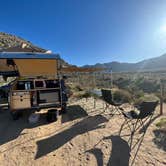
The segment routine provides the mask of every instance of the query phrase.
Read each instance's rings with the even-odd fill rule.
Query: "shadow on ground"
[[[128,142],[127,142],[119,136],[112,136],[114,135],[104,138],[106,139],[110,139],[112,143],[112,150],[111,155],[110,157],[107,165],[110,166],[114,165],[123,166],[127,166],[129,165],[130,153],[130,148],[128,144]]]
[[[101,115],[97,115],[95,116],[90,116],[84,119],[70,127],[70,128],[63,131],[57,134],[45,139],[41,140],[37,142],[38,149],[36,154],[35,159],[39,158],[46,155],[47,154],[55,150],[56,150],[68,142],[72,139],[77,136],[85,133],[90,131],[98,129],[103,128],[104,123],[109,121],[107,119]]]
[[[134,165],[135,161],[136,158],[139,151],[146,132],[151,123],[152,123],[160,116],[154,116],[154,117],[145,123],[144,126],[140,126],[139,130],[138,128],[139,136],[138,138],[138,133],[135,133],[133,136],[131,131],[129,130],[129,134],[126,135],[120,135],[123,128],[125,122],[121,125],[120,130],[118,135],[113,135],[106,137],[105,137],[96,144],[94,148],[87,151],[86,150],[86,154],[87,152],[95,156],[97,163],[98,166],[102,166],[104,165],[103,160],[103,153],[101,149],[95,147],[103,140],[111,140],[112,146],[111,154],[107,164],[109,166],[128,166],[129,164],[130,159],[131,160],[131,164],[130,165]],[[154,131],[155,134],[157,138],[154,140],[157,145],[165,150],[166,150],[166,130],[165,133],[164,133],[160,131]],[[123,137],[126,136],[124,137],[128,136],[129,137],[128,141],[124,140]],[[137,136],[137,141],[132,141],[136,138],[134,137]],[[129,129],[129,126],[126,126],[124,129],[127,127]],[[133,154],[133,150],[135,149],[135,151]],[[132,158],[130,158],[131,156],[131,152],[132,154]],[[165,137],[162,136],[164,135]]]
[[[153,131],[155,136],[155,139],[154,137],[153,141],[157,146],[159,148],[164,149],[162,150],[166,151],[166,129],[158,129]]]
[[[110,157],[107,164],[109,166],[128,166],[129,164],[130,155],[130,151],[131,151],[127,141],[126,141],[119,136],[117,135],[112,135],[108,137],[106,137],[102,140],[111,140],[112,144],[112,148]],[[93,154],[95,156],[97,163],[98,166],[103,166],[103,151],[102,153],[101,149],[95,148],[87,151],[86,152]]]
[[[32,128],[43,125],[47,124],[46,119],[46,114],[40,114],[40,119],[38,123],[33,124],[29,124],[28,121],[29,113],[30,115],[31,111],[26,111],[20,119],[16,121],[14,121],[11,117],[9,110],[1,108],[0,113],[0,145],[2,145],[15,139],[19,136],[24,129],[28,128]],[[25,132],[24,134],[26,134]]]
[[[70,105],[72,106],[68,106],[67,109],[67,114],[62,114],[62,118],[61,122],[64,123],[70,121],[74,121],[72,120],[78,119],[84,117],[86,117],[88,115],[86,111],[79,105]]]
[[[132,126],[132,124],[126,124],[129,126],[126,128],[130,129],[130,133],[128,141],[129,147],[130,145],[131,153],[135,148],[135,153],[133,153],[132,152],[133,160],[132,158],[130,166],[134,165],[135,161],[136,158],[140,149],[142,143],[144,139],[144,137],[146,133],[148,128],[156,119],[160,117],[159,115],[156,115],[152,117],[149,116],[149,118],[143,122],[143,120],[140,126],[135,130],[132,130],[131,132]],[[119,136],[120,134],[122,138],[123,137],[128,135],[124,135],[122,137],[121,133],[123,127],[125,122],[124,122],[121,127],[119,132]],[[135,138],[135,142],[134,140]]]
[[[23,113],[23,117],[22,115],[19,120],[15,121],[12,118],[8,109],[8,105],[6,104],[1,104],[0,107],[0,145],[4,145],[3,144],[11,141],[17,138],[24,129],[28,128],[32,128],[43,125],[48,124],[46,120],[46,113],[41,113],[39,122],[34,124],[29,124],[28,122],[28,118],[31,113],[31,111],[26,111]],[[75,119],[87,116],[87,114],[85,110],[81,107],[78,105],[68,106],[68,113],[62,115],[62,121],[63,123],[69,121],[75,120]]]
[[[97,148],[92,148],[94,149],[91,149],[85,152],[88,153],[93,154],[95,156],[97,163],[98,166],[103,166],[103,153],[101,149]]]

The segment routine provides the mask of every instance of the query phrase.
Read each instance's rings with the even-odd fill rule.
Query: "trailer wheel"
[[[55,122],[57,119],[57,110],[55,109],[50,109],[49,111],[48,109],[47,116],[47,122],[52,123],[50,122]]]

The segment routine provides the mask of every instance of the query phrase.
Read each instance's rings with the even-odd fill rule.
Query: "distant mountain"
[[[107,70],[111,70],[111,68],[113,72],[125,72],[146,71],[153,71],[166,70],[166,54],[163,55],[158,57],[157,57],[141,61],[137,63],[124,63],[116,62],[102,63],[98,63],[94,65],[86,65],[82,67],[86,68],[105,68]]]

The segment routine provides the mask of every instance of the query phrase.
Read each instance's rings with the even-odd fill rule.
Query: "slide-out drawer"
[[[26,98],[30,98],[30,93],[28,92],[12,92],[12,98],[15,99]]]
[[[28,99],[30,99],[30,95],[21,95],[19,96],[12,96],[12,99],[15,100]]]
[[[20,109],[29,108],[31,107],[31,103],[30,94],[29,92],[13,92],[11,96],[10,102],[11,104],[11,109]]]
[[[21,100],[18,99],[16,100],[12,100],[11,103],[11,109],[18,109],[31,108],[31,104],[30,99],[19,99]]]
[[[39,94],[39,103],[50,103],[59,102],[60,100],[59,90],[43,90],[45,91],[40,91]]]

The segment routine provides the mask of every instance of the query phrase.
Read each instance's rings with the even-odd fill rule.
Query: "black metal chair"
[[[158,105],[158,101],[154,101],[156,102],[142,102],[137,108],[137,110],[140,112],[138,113],[134,110],[129,111],[131,112],[125,112],[121,107],[122,114],[124,115],[125,119],[125,121],[121,128],[120,133],[122,130],[124,125],[127,124],[130,129],[132,133],[132,134],[136,131],[142,126],[144,130],[145,129],[146,129],[144,124],[145,124],[148,119],[150,119],[151,120],[157,105]],[[132,124],[132,128],[130,124],[130,122]],[[139,126],[138,124],[139,122]]]
[[[119,103],[113,100],[113,98],[112,93],[110,89],[101,89],[102,97],[102,98],[106,104],[106,107],[104,108],[104,112],[111,106],[112,107],[111,110],[114,111],[119,111],[120,108],[121,110],[120,106],[124,103]]]
[[[122,137],[126,136],[130,136],[128,142],[129,145],[131,150],[135,149],[135,151],[133,154],[133,158],[131,164],[132,165],[133,165],[138,152],[143,141],[146,131],[148,127],[151,123],[153,119],[152,118],[157,105],[158,105],[158,101],[154,101],[156,102],[142,102],[137,108],[139,112],[138,114],[135,110],[133,110],[129,112],[125,112],[122,108],[121,110],[123,115],[125,119],[125,121],[122,125],[119,132],[119,135]],[[131,133],[128,135],[121,135],[121,132],[125,124],[127,124],[127,128],[129,127]],[[142,132],[139,132],[139,136],[136,137],[138,138],[134,141],[135,132],[138,131],[138,130]],[[146,122],[146,126],[145,128],[145,124]],[[139,130],[140,129],[142,130]]]

